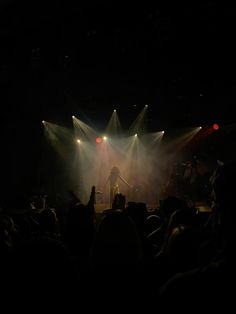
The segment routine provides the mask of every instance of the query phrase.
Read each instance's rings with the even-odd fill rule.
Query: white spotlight
[[[81,140],[79,139],[77,139],[77,143],[81,143]]]
[[[139,135],[136,133],[135,136],[136,137]]]
[[[148,108],[148,105],[145,105],[146,108]]]
[[[107,139],[106,135],[105,137],[104,135],[103,140],[106,141]]]
[[[163,134],[166,132],[163,130],[162,133]]]
[[[199,128],[200,129],[202,129],[201,125]]]
[[[72,118],[74,119],[75,117],[73,114]]]
[[[116,109],[114,109],[114,112],[116,112]]]
[[[42,123],[45,124],[45,121],[43,119]]]

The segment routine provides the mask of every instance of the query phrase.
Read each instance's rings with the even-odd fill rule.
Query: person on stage
[[[113,166],[111,169],[110,173],[106,181],[106,184],[109,183],[110,197],[110,205],[111,207],[115,196],[115,195],[120,193],[119,184],[118,185],[119,181],[120,180],[125,183],[128,187],[131,187],[128,183],[120,174],[120,170],[118,166]]]

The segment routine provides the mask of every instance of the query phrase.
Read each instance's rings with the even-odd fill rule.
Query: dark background
[[[164,129],[203,125],[210,125],[214,122],[224,125],[235,123],[234,106],[236,101],[235,60],[236,53],[235,44],[236,8],[232,5],[209,1],[184,4],[178,1],[174,4],[167,1],[158,1],[151,5],[141,3],[130,6],[119,1],[112,1],[108,4],[102,2],[98,4],[88,1],[84,4],[67,1],[17,1],[6,0],[0,2],[0,34],[1,46],[0,55],[1,151],[2,163],[1,176],[5,186],[16,187],[30,185],[40,180],[42,160],[45,156],[45,146],[41,123],[42,119],[65,126],[72,127],[71,115],[75,114],[82,119],[89,119],[98,128],[104,128],[114,108],[119,110],[119,117],[124,128],[128,128],[145,104],[149,105],[148,125],[149,131],[158,131]]]

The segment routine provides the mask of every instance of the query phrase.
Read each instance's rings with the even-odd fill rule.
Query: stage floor
[[[111,208],[110,207],[109,203],[98,203],[100,204],[95,204],[95,209],[97,213],[100,213],[107,209]]]
[[[99,204],[95,204],[95,209],[96,213],[102,213],[104,210],[109,209],[110,209],[110,204],[108,203],[97,203]],[[211,208],[205,204],[201,202],[196,202],[195,205],[196,209],[197,207],[200,212],[211,212]],[[148,211],[152,212],[153,211],[159,207],[159,204],[147,204],[147,207]]]
[[[110,204],[108,203],[97,203],[99,204],[95,204],[95,209],[96,213],[102,213],[104,210],[109,209],[110,209]],[[148,210],[152,211],[157,208],[157,204],[147,204],[147,206]]]

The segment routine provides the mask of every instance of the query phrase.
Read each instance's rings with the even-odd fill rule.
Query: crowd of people
[[[210,178],[211,190],[207,196],[209,210],[203,211],[186,199],[169,194],[160,202],[160,206],[151,212],[145,203],[126,201],[124,195],[117,191],[110,208],[96,214],[95,207],[96,186],[92,186],[90,198],[85,205],[75,198],[69,204],[64,203],[38,208],[30,203],[30,200],[17,197],[1,204],[0,223],[0,235],[2,300],[7,301],[8,307],[13,303],[24,308],[31,307],[32,301],[35,307],[51,305],[54,309],[63,305],[80,310],[85,306],[88,311],[94,307],[99,310],[110,311],[129,306],[133,309],[154,307],[157,311],[162,304],[168,309],[173,306],[184,311],[187,302],[191,302],[194,308],[208,305],[212,307],[221,305],[229,308],[234,304],[233,289],[235,270],[234,264],[235,216],[236,216],[234,195],[236,171],[236,163],[218,165]]]

